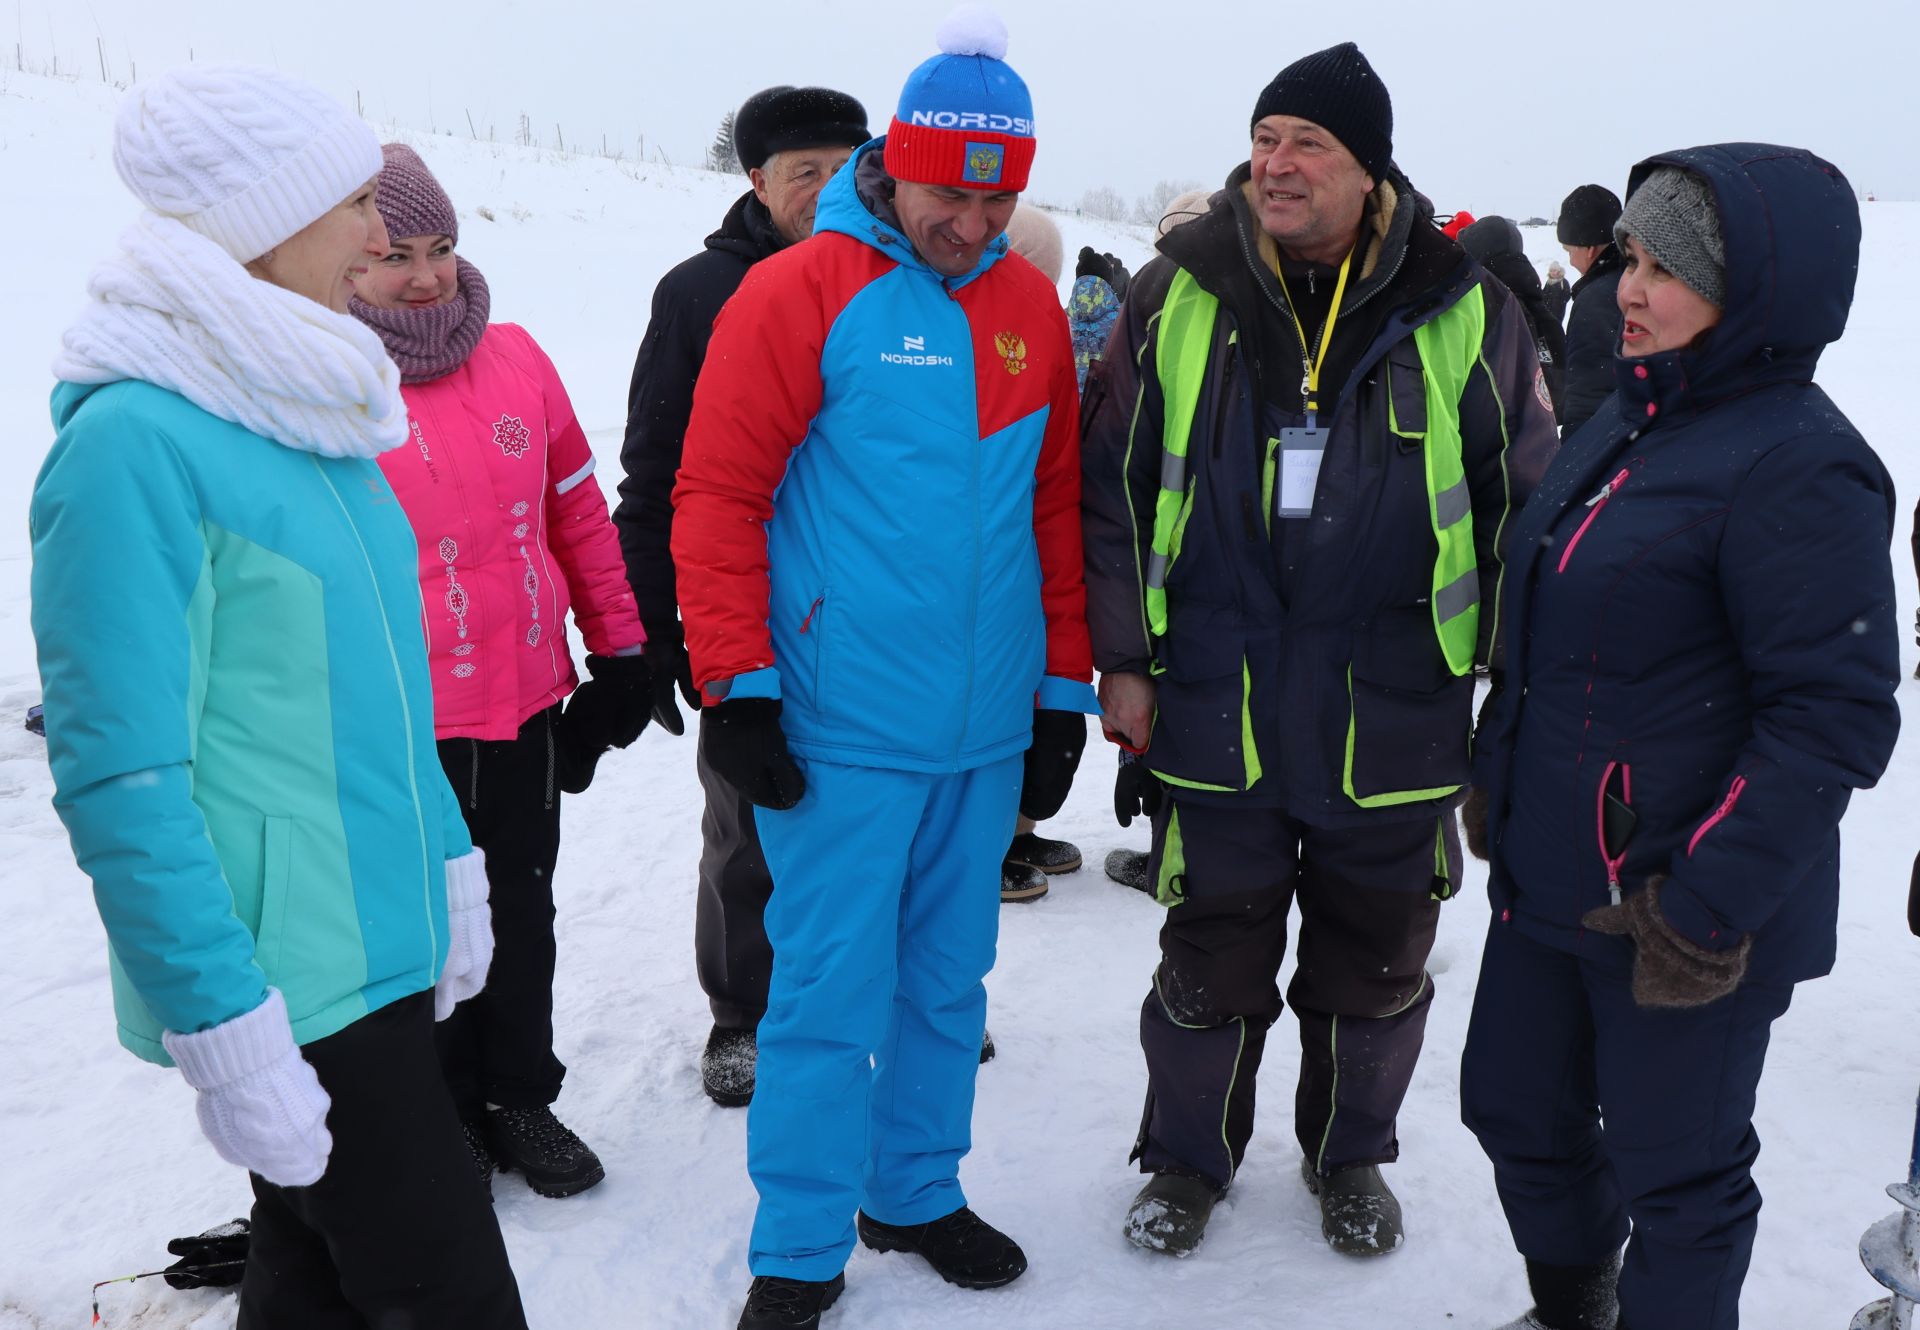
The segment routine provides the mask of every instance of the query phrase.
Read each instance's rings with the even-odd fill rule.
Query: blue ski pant
[[[1792,986],[1744,984],[1728,997],[1694,1009],[1639,1008],[1630,993],[1632,944],[1624,939],[1580,932],[1564,950],[1496,919],[1488,935],[1462,1063],[1462,1117],[1493,1163],[1497,1188],[1518,1252],[1529,1260],[1572,1266],[1600,1264],[1627,1244],[1619,1285],[1622,1324],[1636,1330],[1734,1330],[1762,1202],[1750,1172],[1760,1146],[1751,1121],[1771,1025],[1789,1006]]]
[[[1018,755],[970,771],[932,774],[801,761],[808,790],[793,810],[756,809],[756,822],[774,886],[764,917],[774,956],[767,1011],[758,1028],[756,1087],[748,1118],[748,1168],[760,1198],[749,1243],[752,1273],[824,1281],[842,1270],[855,1240],[855,1211],[889,1224],[927,1223],[966,1205],[956,1172],[971,1143],[970,1123],[986,1007],[983,979],[993,965],[998,923],[1000,868],[1014,827],[1024,759]]]

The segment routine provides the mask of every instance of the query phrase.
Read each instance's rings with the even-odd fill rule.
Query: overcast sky
[[[1920,98],[1912,61],[1920,19],[1911,0],[1668,0],[1587,7],[1502,0],[1393,0],[1312,6],[1217,0],[1002,3],[1012,34],[1008,58],[1033,90],[1040,144],[1030,195],[1068,206],[1099,184],[1133,197],[1165,178],[1216,184],[1246,154],[1249,110],[1262,86],[1291,59],[1342,40],[1357,40],[1392,92],[1397,162],[1442,211],[1551,215],[1570,186],[1595,179],[1618,190],[1635,159],[1665,149],[1736,138],[1804,145],[1836,161],[1863,193],[1920,199]],[[58,53],[61,68],[98,78],[97,35],[116,79],[193,59],[252,59],[310,78],[351,103],[357,90],[369,117],[418,126],[512,136],[523,112],[548,146],[558,124],[571,144],[645,145],[684,165],[696,162],[725,110],[770,83],[824,83],[856,94],[882,131],[907,71],[927,56],[948,0],[464,0],[390,5],[224,0],[17,0],[15,33],[30,66]]]

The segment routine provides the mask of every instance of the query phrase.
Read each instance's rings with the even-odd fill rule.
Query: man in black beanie
[[[1566,333],[1566,367],[1561,416],[1563,437],[1572,437],[1614,390],[1612,362],[1618,348],[1623,319],[1615,301],[1623,262],[1612,231],[1622,212],[1621,202],[1613,192],[1598,184],[1584,184],[1574,189],[1562,203],[1556,227],[1558,239],[1580,277],[1572,289],[1572,305]]]
[[[1111,352],[1088,377],[1083,452],[1083,523],[1089,620],[1108,734],[1145,755],[1123,770],[1116,811],[1152,814],[1151,886],[1166,907],[1160,961],[1140,1017],[1149,1086],[1134,1158],[1149,1175],[1123,1226],[1137,1246],[1182,1255],[1198,1245],[1214,1203],[1233,1181],[1252,1133],[1255,1079],[1269,1028],[1283,1010],[1277,985],[1291,903],[1300,907],[1299,966],[1289,991],[1302,1041],[1294,1126],[1328,1243],[1345,1254],[1389,1253],[1402,1242],[1401,1210],[1378,1167],[1397,1158],[1396,1114],[1413,1076],[1434,984],[1425,969],[1441,906],[1460,881],[1454,810],[1467,781],[1475,666],[1492,664],[1500,537],[1557,446],[1534,344],[1515,299],[1441,232],[1392,157],[1392,100],[1365,56],[1349,42],[1295,61],[1260,93],[1251,116],[1251,159],[1235,168],[1205,214],[1158,239],[1159,255],[1133,281]]]
[[[864,108],[855,98],[829,88],[780,86],[754,94],[734,115],[734,142],[752,187],[738,198],[701,252],[670,270],[658,284],[632,379],[615,523],[647,636],[646,650],[655,686],[654,718],[673,735],[685,732],[674,694],[676,686],[689,707],[698,709],[681,627],[670,546],[671,498],[698,375],[704,362],[714,318],[756,262],[811,235],[820,188],[870,135]],[[701,1062],[703,1088],[721,1106],[743,1106],[751,1100],[755,1075],[755,1032],[766,1005],[772,958],[761,917],[772,887],[747,800],[699,763],[697,771],[706,795],[695,927],[696,967],[715,1019]]]

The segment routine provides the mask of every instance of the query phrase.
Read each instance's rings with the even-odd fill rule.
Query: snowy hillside
[[[1487,912],[1474,866],[1465,895],[1446,909],[1432,967],[1439,991],[1391,1178],[1407,1206],[1405,1251],[1367,1265],[1333,1255],[1319,1239],[1316,1205],[1299,1184],[1288,1109],[1298,1048],[1286,1016],[1268,1046],[1265,1108],[1246,1167],[1197,1256],[1177,1264],[1128,1247],[1119,1220],[1140,1179],[1125,1162],[1145,1088],[1136,1021],[1155,956],[1159,907],[1099,875],[1106,850],[1146,839],[1112,824],[1108,751],[1093,744],[1068,807],[1047,829],[1082,845],[1091,868],[1059,879],[1040,903],[1006,907],[989,1021],[1000,1056],[980,1073],[975,1149],[962,1172],[975,1207],[1026,1244],[1032,1271],[1005,1291],[966,1294],[911,1260],[856,1251],[830,1330],[1128,1330],[1183,1325],[1486,1330],[1525,1307],[1524,1286],[1479,1148],[1457,1121],[1457,1065]],[[0,858],[9,865],[0,984],[0,1330],[82,1326],[92,1281],[164,1264],[163,1241],[247,1211],[246,1178],[217,1159],[196,1128],[190,1090],[114,1044],[102,931],[52,808],[43,747],[15,719],[39,694],[27,624],[26,497],[49,440],[46,365],[93,263],[134,210],[109,162],[110,91],[7,74],[0,83],[0,233],[14,258],[0,273],[0,427],[13,442],[0,459],[12,520],[0,524]],[[541,1200],[511,1176],[496,1182],[497,1208],[536,1330],[695,1330],[732,1325],[746,1285],[745,1242],[754,1198],[744,1167],[745,1113],[715,1108],[701,1093],[695,1064],[710,1021],[693,973],[691,940],[699,799],[691,741],[651,730],[565,808],[556,1029],[569,1074],[559,1111],[603,1156],[608,1182],[572,1201]],[[1893,1207],[1880,1188],[1904,1174],[1920,1048],[1913,1035],[1919,945],[1901,923],[1909,860],[1919,844],[1920,740],[1908,740],[1882,788],[1858,799],[1848,821],[1839,972],[1803,989],[1776,1034],[1760,1098],[1758,1179],[1767,1199],[1744,1320],[1757,1330],[1836,1328],[1877,1292],[1853,1254],[1860,1232]],[[524,323],[552,354],[593,437],[610,493],[631,364],[657,277],[700,245],[744,183],[733,177],[408,135],[448,187],[461,214],[462,252],[488,275],[497,318]],[[1883,454],[1905,496],[1920,492],[1920,461],[1903,430],[1911,310],[1920,294],[1920,205],[1868,205],[1864,276],[1849,337],[1828,357],[1821,380]],[[233,1324],[231,1297],[168,1291],[158,1280],[103,1291],[105,1326],[220,1330]],[[1145,233],[1062,217],[1068,256],[1090,242],[1135,266],[1148,254]],[[1903,523],[1897,549],[1904,624],[1914,610]],[[1560,256],[1549,228],[1525,233],[1537,261]]]

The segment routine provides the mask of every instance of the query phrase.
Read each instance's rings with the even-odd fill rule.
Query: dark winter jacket
[[[1542,282],[1543,299],[1550,314],[1557,325],[1564,327],[1566,311],[1571,299],[1571,288],[1564,277],[1548,279]]]
[[[1898,730],[1899,657],[1890,553],[1894,489],[1879,459],[1811,377],[1822,348],[1842,334],[1854,289],[1860,224],[1850,185],[1835,168],[1799,150],[1736,143],[1663,155],[1635,168],[1634,184],[1658,163],[1687,168],[1711,182],[1727,247],[1727,299],[1722,322],[1693,348],[1617,362],[1619,394],[1567,445],[1515,524],[1504,592],[1505,682],[1477,743],[1475,778],[1487,796],[1493,908],[1547,942],[1573,947],[1584,912],[1608,903],[1610,877],[1628,892],[1663,872],[1662,910],[1675,928],[1700,946],[1717,950],[1754,934],[1750,980],[1783,983],[1827,972],[1834,957],[1841,819],[1853,790],[1873,785],[1886,765]],[[1608,796],[1631,809],[1632,835],[1603,850],[1602,813]]]
[[[1525,254],[1519,228],[1508,218],[1491,215],[1462,230],[1459,243],[1518,299],[1536,347],[1551,406],[1557,420],[1563,404],[1565,347],[1565,334],[1556,315],[1547,304],[1537,272]]]
[[[714,319],[753,265],[780,249],[785,244],[764,205],[749,190],[734,203],[718,229],[706,238],[704,250],[664,274],[654,293],[650,322],[640,346],[631,383],[626,431],[621,453],[622,473],[614,517],[628,574],[650,644],[682,640],[670,547],[673,512],[671,498],[692,406],[695,383],[705,360]]]
[[[1572,289],[1572,304],[1566,332],[1566,369],[1561,421],[1562,436],[1569,438],[1591,418],[1615,388],[1613,361],[1620,342],[1622,319],[1615,297],[1623,261],[1617,248],[1610,243]]]
[[[1540,367],[1516,303],[1436,229],[1405,178],[1394,172],[1373,194],[1322,377],[1320,425],[1330,433],[1309,521],[1274,517],[1274,447],[1282,429],[1304,424],[1301,339],[1273,269],[1279,252],[1249,211],[1244,163],[1204,216],[1168,233],[1129,291],[1111,351],[1089,377],[1082,489],[1089,620],[1099,670],[1157,673],[1157,716],[1148,759],[1154,770],[1185,784],[1216,787],[1190,796],[1258,802],[1320,826],[1433,816],[1467,777],[1472,677],[1455,677],[1441,651],[1431,599],[1438,547],[1430,514],[1421,440],[1429,411],[1413,332],[1480,289],[1486,315],[1477,359],[1457,402],[1482,604],[1480,654],[1489,649],[1502,534],[1511,506],[1523,502],[1557,444],[1549,415],[1534,393]],[[1221,301],[1187,455],[1191,503],[1166,580],[1166,633],[1153,636],[1145,610],[1154,514],[1165,456],[1163,392],[1155,369],[1160,318],[1177,269]],[[1333,294],[1332,271],[1288,263],[1288,290],[1301,305],[1301,323],[1316,343]],[[1377,794],[1434,791],[1432,797],[1378,804]]]

